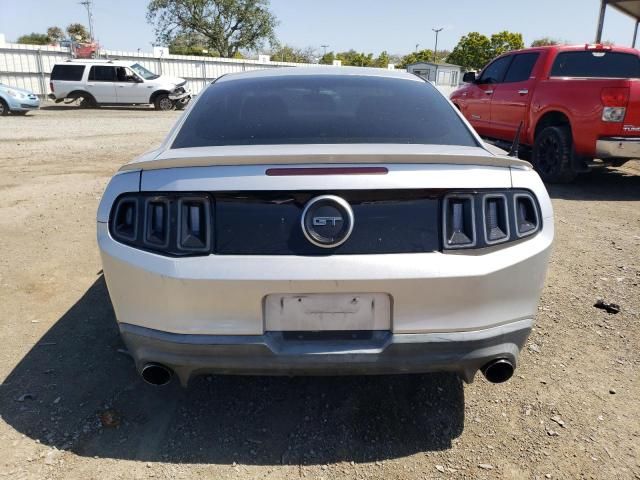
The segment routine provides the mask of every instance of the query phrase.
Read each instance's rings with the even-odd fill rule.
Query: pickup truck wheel
[[[168,111],[174,109],[174,102],[170,99],[167,94],[160,94],[155,98],[154,103],[155,109],[161,111]]]
[[[8,115],[9,111],[9,109],[7,105],[4,100],[0,99],[0,116],[4,116]]]
[[[568,127],[547,127],[537,136],[535,140],[531,159],[532,163],[545,183],[568,183],[574,180],[577,174],[571,167],[571,160],[573,152],[571,133]]]

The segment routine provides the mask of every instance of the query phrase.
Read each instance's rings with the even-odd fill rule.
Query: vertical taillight
[[[502,242],[509,239],[509,226],[507,200],[505,195],[499,194],[488,194],[483,197],[483,213],[485,240],[487,244],[493,244]]]
[[[137,200],[134,198],[123,198],[118,202],[113,220],[112,228],[114,233],[117,238],[132,241],[136,239],[137,233]]]
[[[151,198],[146,200],[145,229],[145,242],[154,246],[161,247],[167,247],[169,243],[169,202],[163,198]]]
[[[443,227],[445,247],[449,249],[464,248],[469,248],[475,246],[476,242],[475,219],[475,214],[473,196],[469,194],[453,194],[445,197],[444,201],[443,216]]]
[[[482,249],[518,241],[524,237],[532,236],[542,229],[542,220],[538,203],[533,193],[523,190],[505,190],[466,192],[453,192],[444,196],[442,204],[443,246],[444,251],[456,249]]]
[[[209,200],[205,198],[195,197],[184,197],[179,199],[178,206],[179,215],[178,216],[178,250],[197,252],[206,251],[210,250],[210,207]]]
[[[54,85],[52,81],[50,81],[49,86],[50,84],[50,89],[53,94],[54,91]]]
[[[534,200],[529,194],[516,194],[514,197],[514,201],[516,224],[516,233],[518,237],[522,237],[530,235],[538,231],[540,224],[538,213]]]
[[[114,239],[124,244],[157,253],[175,256],[206,255],[212,252],[213,236],[212,210],[213,206],[211,197],[207,194],[190,193],[186,194],[179,193],[137,194],[131,193],[118,198],[111,211],[109,223],[110,233]]]

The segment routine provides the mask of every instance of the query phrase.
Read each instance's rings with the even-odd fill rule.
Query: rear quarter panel
[[[536,127],[545,114],[552,112],[560,112],[569,118],[576,152],[582,155],[594,156],[596,139],[605,136],[615,136],[620,134],[622,125],[618,123],[606,123],[601,120],[602,113],[601,90],[606,87],[629,87],[629,81],[621,79],[608,79],[552,77],[539,81],[532,99],[531,115],[532,117],[528,143],[533,144]]]

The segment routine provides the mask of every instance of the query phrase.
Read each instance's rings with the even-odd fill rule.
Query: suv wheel
[[[545,183],[568,183],[575,179],[577,174],[572,168],[571,163],[573,152],[571,133],[568,127],[547,127],[537,136],[534,143],[531,161]]]
[[[169,98],[167,94],[161,94],[156,96],[154,103],[155,109],[161,111],[168,111],[174,109],[174,102]]]
[[[9,109],[7,105],[4,100],[0,99],[0,116],[4,116],[8,115],[9,111]]]

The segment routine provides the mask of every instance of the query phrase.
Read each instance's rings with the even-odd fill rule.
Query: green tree
[[[399,68],[405,69],[408,65],[420,62],[432,62],[434,57],[432,50],[428,49],[424,49],[417,52],[413,52],[408,54],[403,57],[397,66]]]
[[[35,33],[23,35],[17,39],[17,43],[23,44],[38,45],[46,45],[50,42],[46,34],[42,34],[33,32]]]
[[[374,63],[373,54],[371,53],[358,52],[352,49],[344,52],[341,52],[336,55],[336,59],[341,61],[343,66],[351,66],[372,67]]]
[[[390,62],[391,64],[390,57],[390,56],[387,51],[382,51],[379,55],[373,62],[373,66],[380,68],[387,68]]]
[[[506,52],[524,48],[524,44],[522,34],[506,31],[493,34],[490,38],[477,32],[471,32],[461,38],[451,53],[447,57],[448,62],[462,66],[465,70],[478,70],[485,66],[492,59]]]
[[[275,61],[301,63],[314,63],[315,55],[313,48],[309,47],[302,49],[282,44],[276,44],[270,52],[271,60]]]
[[[88,31],[86,27],[79,23],[73,23],[68,25],[66,30],[70,38],[70,39],[83,43],[89,42],[91,39]]]
[[[334,60],[336,59],[335,53],[333,51],[325,53],[321,58],[320,57],[319,63],[325,65],[332,65]]]
[[[461,66],[467,70],[476,70],[481,68],[492,58],[491,49],[491,40],[487,37],[477,32],[471,32],[461,38],[448,57],[448,62]]]
[[[274,43],[277,20],[270,10],[268,0],[150,0],[147,11],[147,21],[154,26],[157,40],[162,43],[169,44],[179,35],[190,33],[200,35],[206,39],[206,47],[224,57],[234,57],[241,49],[255,50],[262,46],[266,40]]]
[[[169,53],[179,55],[206,56],[219,56],[218,52],[208,50],[206,46],[206,39],[201,35],[190,33],[186,33],[184,34],[176,35],[169,44]]]
[[[491,57],[493,58],[509,51],[523,49],[524,45],[522,34],[507,31],[503,31],[492,35],[490,40],[491,48]]]
[[[553,38],[547,37],[543,37],[533,41],[530,46],[533,47],[548,46],[553,45],[557,45],[561,43],[559,40]]]
[[[62,29],[56,26],[52,26],[47,29],[47,37],[49,41],[49,43],[58,43],[64,39],[65,35]]]

